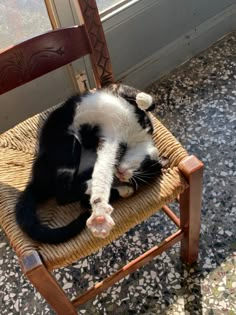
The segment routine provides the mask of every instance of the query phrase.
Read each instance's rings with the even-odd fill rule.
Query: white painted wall
[[[105,19],[104,26],[116,78],[122,79],[126,82],[143,88],[149,84],[187,59],[214,43],[215,41],[229,32],[236,29],[236,0],[141,0],[132,6],[112,17]],[[171,49],[175,52],[171,55]]]

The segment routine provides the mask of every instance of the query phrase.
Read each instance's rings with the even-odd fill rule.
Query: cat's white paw
[[[143,92],[141,92],[137,94],[136,98],[136,102],[138,106],[141,110],[145,110],[149,108],[151,105],[153,101],[153,100],[152,96]]]
[[[86,222],[87,226],[95,237],[104,238],[105,238],[110,234],[110,230],[114,227],[115,224],[110,214],[113,210],[113,208],[109,205],[104,203],[100,203],[95,205],[95,210],[93,206],[93,211],[91,216],[90,217]]]
[[[122,198],[127,198],[131,196],[132,194],[133,196],[134,191],[135,191],[133,187],[131,186],[119,186],[115,188],[118,190],[119,194]]]

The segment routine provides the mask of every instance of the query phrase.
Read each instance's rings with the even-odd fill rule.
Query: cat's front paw
[[[138,106],[141,110],[145,110],[149,108],[152,104],[153,103],[153,99],[152,96],[143,92],[141,92],[137,94],[136,98],[136,102]]]
[[[127,198],[134,194],[135,191],[133,187],[132,186],[128,186],[129,185],[125,186],[119,186],[115,188],[118,190],[119,195],[123,198]]]
[[[104,238],[105,238],[109,235],[111,230],[114,226],[115,224],[110,214],[113,210],[113,208],[108,204],[102,203],[101,203],[94,208],[93,206],[93,211],[91,216],[90,217],[87,221],[87,226],[95,237]]]

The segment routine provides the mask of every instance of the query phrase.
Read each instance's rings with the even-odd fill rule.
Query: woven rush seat
[[[176,198],[178,194],[182,192],[186,186],[186,182],[177,167],[178,163],[188,154],[164,126],[152,115],[151,117],[154,124],[154,140],[161,154],[169,159],[170,165],[162,177],[153,182],[153,184],[142,188],[137,194],[127,199],[122,199],[114,203],[113,217],[116,224],[109,237],[105,239],[94,238],[87,228],[79,235],[66,243],[55,245],[42,244],[35,242],[25,235],[17,225],[15,220],[14,209],[17,198],[19,194],[25,187],[29,179],[32,165],[37,149],[37,143],[38,133],[44,120],[45,120],[51,110],[46,111],[26,120],[0,136],[0,222],[18,256],[26,255],[35,250],[39,252],[46,266],[50,269],[65,266],[83,257],[95,252],[100,248],[111,242],[154,213],[165,204]],[[55,201],[51,200],[44,205],[38,210],[42,221],[53,228],[67,224],[78,216],[82,210],[79,203],[75,203],[64,206],[58,206]]]

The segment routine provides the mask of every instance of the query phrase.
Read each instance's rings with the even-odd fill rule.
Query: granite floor
[[[200,252],[198,264],[191,267],[184,266],[179,260],[179,246],[174,247],[150,263],[81,308],[79,314],[97,315],[116,314],[162,314],[174,315],[183,314],[197,315],[205,314],[209,315],[236,314],[236,195],[235,191],[236,175],[235,159],[236,151],[236,33],[232,33],[205,51],[148,88],[150,92],[156,95],[158,104],[156,110],[157,115],[187,149],[201,158],[205,165]],[[126,235],[94,255],[79,262],[68,268],[64,268],[55,272],[55,276],[69,295],[73,296],[102,278],[106,274],[116,270],[123,264],[155,244],[164,236],[175,230],[174,226],[159,212],[140,226],[138,226]],[[0,236],[0,314],[5,315],[25,314],[50,315],[55,314],[22,275],[15,256],[2,232]]]

